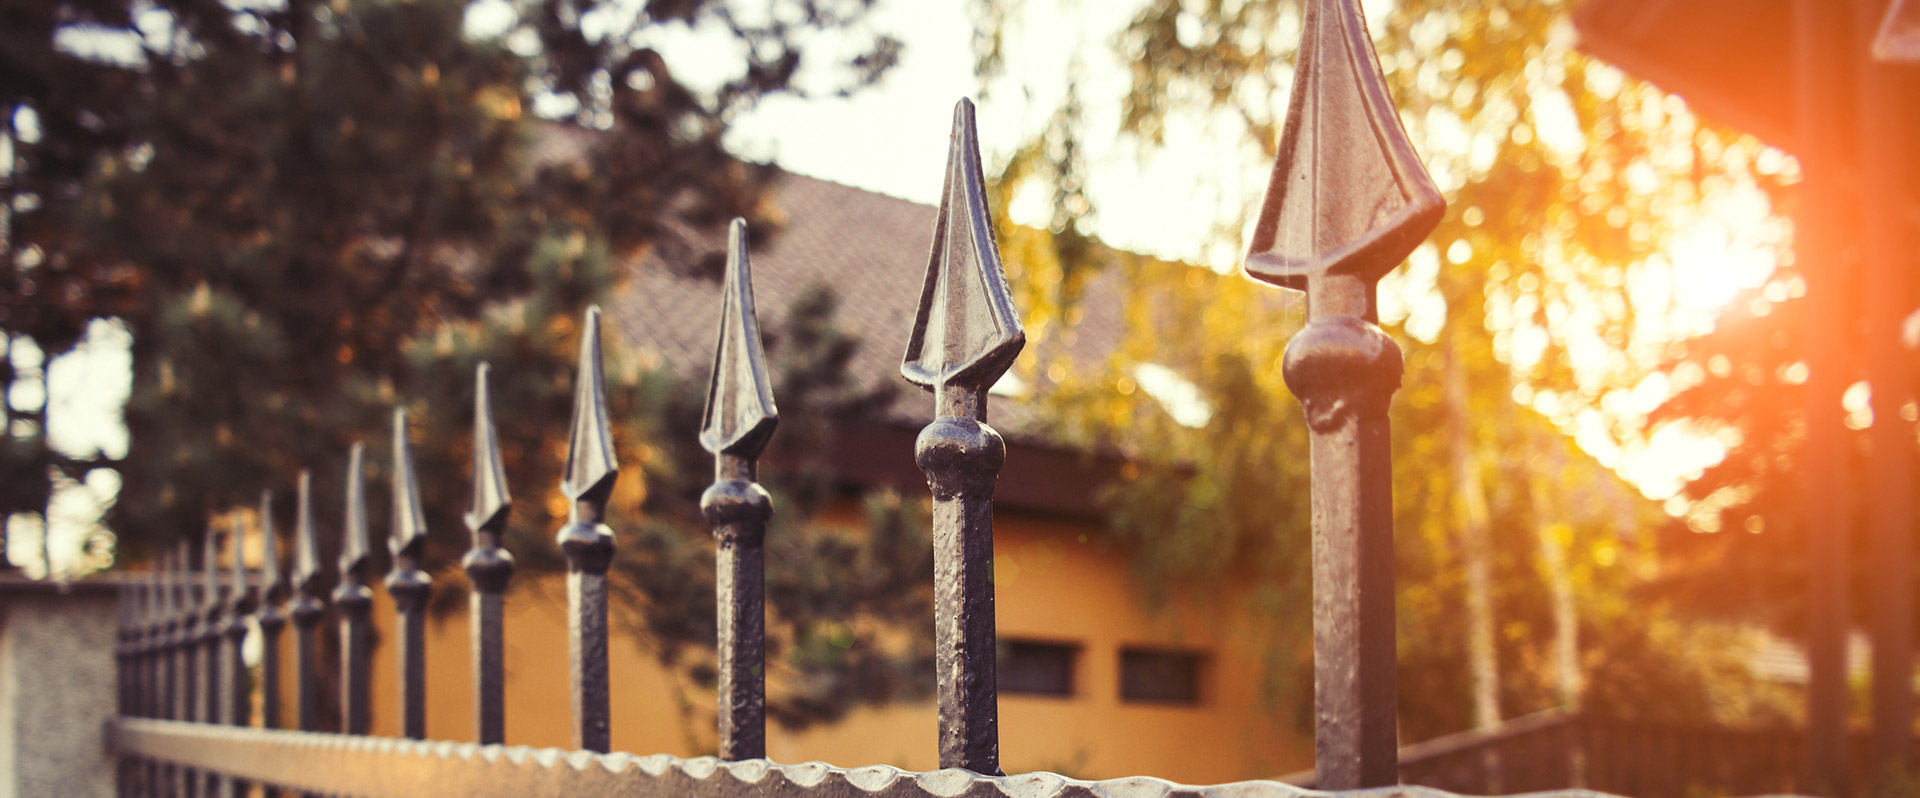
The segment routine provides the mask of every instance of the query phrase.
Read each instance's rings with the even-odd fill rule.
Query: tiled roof
[[[901,389],[896,411],[904,419],[925,419],[932,403],[899,376],[899,365],[917,306],[937,208],[816,178],[784,173],[775,181],[770,199],[785,220],[784,228],[751,250],[756,307],[764,328],[781,327],[793,302],[814,286],[827,286],[839,296],[834,323],[861,342],[850,367],[866,385],[891,382]],[[724,251],[723,230],[688,232],[681,246],[660,249],[635,265],[609,312],[614,322],[643,352],[655,353],[666,367],[684,378],[704,382],[708,376],[720,305],[718,270],[672,267],[659,252],[673,252],[675,257],[709,260]],[[1062,336],[1058,351],[1080,363],[1098,363],[1119,344],[1124,331],[1123,296],[1117,269],[1107,269],[1090,281],[1081,299],[1081,319]],[[1015,402],[996,396],[993,423],[1001,428],[1024,426]]]

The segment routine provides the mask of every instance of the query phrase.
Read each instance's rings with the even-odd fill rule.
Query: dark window
[[[1001,640],[998,649],[996,669],[998,689],[1000,693],[1063,696],[1071,696],[1074,691],[1074,675],[1078,646],[1073,644],[1019,640]]]
[[[1121,652],[1121,697],[1124,701],[1188,705],[1198,705],[1201,700],[1201,682],[1206,656],[1198,652],[1144,648],[1123,648]]]

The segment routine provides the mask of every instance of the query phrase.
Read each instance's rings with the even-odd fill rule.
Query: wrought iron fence
[[[338,589],[323,597],[307,474],[299,477],[295,561],[290,583],[280,572],[270,529],[261,574],[250,582],[237,553],[223,585],[210,534],[197,588],[183,548],[123,599],[120,716],[109,730],[127,795],[210,795],[261,789],[353,796],[468,795],[1282,796],[1299,790],[1276,781],[1188,788],[1149,778],[1085,783],[1046,773],[1001,776],[998,746],[992,553],[993,490],[1007,450],[986,421],[989,390],[1025,344],[991,230],[970,102],[959,103],[923,292],[901,373],[933,394],[935,416],[914,447],[932,493],[940,771],[910,773],[886,767],[843,770],[819,764],[779,765],[765,761],[762,540],[773,506],[755,479],[757,458],[778,421],[754,313],[744,223],[731,227],[719,334],[700,441],[716,457],[716,479],[700,502],[718,549],[719,757],[691,759],[609,753],[607,573],[617,539],[604,521],[618,466],[605,406],[597,309],[584,322],[568,460],[561,486],[574,511],[555,539],[567,563],[574,751],[510,748],[503,743],[502,603],[514,560],[499,544],[511,502],[494,435],[485,365],[477,375],[469,574],[478,742],[424,741],[423,615],[432,583],[418,568],[425,531],[402,412],[394,416],[393,569],[384,582],[397,603],[403,739],[368,737],[370,547],[358,444],[349,456],[345,542]],[[1283,376],[1305,406],[1311,434],[1318,786],[1326,790],[1397,784],[1391,500],[1387,405],[1402,375],[1399,347],[1375,324],[1375,283],[1429,233],[1444,205],[1409,143],[1386,91],[1357,0],[1316,0],[1309,7],[1288,119],[1247,267],[1250,276],[1305,293],[1310,320],[1287,348]],[[341,734],[321,733],[316,639],[330,603],[340,628]],[[297,731],[283,730],[278,704],[279,636],[290,619],[296,634]],[[241,646],[252,622],[262,636],[264,709],[260,727],[252,727]]]

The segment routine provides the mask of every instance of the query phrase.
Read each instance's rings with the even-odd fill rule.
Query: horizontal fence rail
[[[1249,781],[1210,786],[1191,786],[1145,777],[1083,782],[1047,772],[991,777],[959,768],[914,773],[887,766],[840,768],[817,762],[783,765],[761,760],[730,762],[713,757],[644,756],[302,732],[253,730],[166,721],[123,718],[111,730],[113,744],[121,753],[195,769],[218,769],[238,777],[291,789],[367,798],[416,798],[423,795],[534,798],[580,795],[635,796],[851,798],[1297,798],[1343,794],[1379,798],[1445,798],[1452,793],[1409,785],[1344,793],[1318,792],[1275,781]],[[1536,794],[1538,798],[1590,798],[1598,794],[1580,789]]]

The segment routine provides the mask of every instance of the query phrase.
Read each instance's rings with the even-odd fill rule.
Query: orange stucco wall
[[[1129,588],[1125,558],[1088,541],[1094,528],[1002,511],[996,522],[997,623],[1001,637],[1075,643],[1079,646],[1072,697],[1003,695],[1000,701],[1002,761],[1005,771],[1053,770],[1084,778],[1150,775],[1196,784],[1275,776],[1311,766],[1311,743],[1279,722],[1257,695],[1260,664],[1236,641],[1232,588],[1204,598],[1188,597],[1154,613],[1141,610]],[[506,601],[507,741],[517,745],[567,747],[571,740],[564,578],[516,579]],[[713,747],[712,692],[685,684],[658,666],[639,640],[618,633],[610,648],[613,747],[635,753],[705,754]],[[780,762],[819,760],[847,767],[882,763],[920,771],[937,767],[934,709],[927,703],[857,710],[841,723],[795,733],[769,728],[768,756]],[[457,613],[430,622],[429,633],[428,733],[434,739],[470,740],[474,737],[467,619]],[[1199,706],[1168,706],[1125,702],[1119,696],[1119,650],[1126,645],[1171,646],[1208,653]],[[392,646],[381,644],[375,649],[373,734],[397,735],[397,677]],[[391,641],[392,600],[376,588],[377,638]],[[829,515],[850,523],[856,516],[849,506]]]

